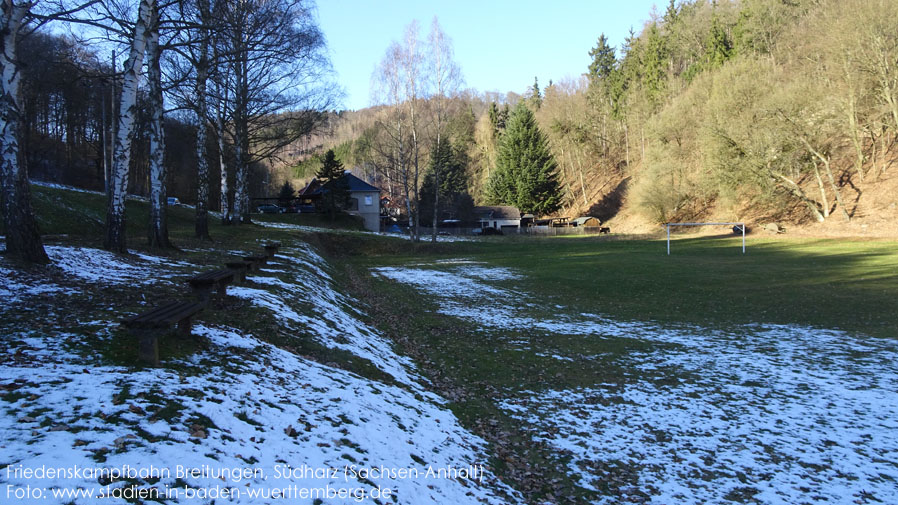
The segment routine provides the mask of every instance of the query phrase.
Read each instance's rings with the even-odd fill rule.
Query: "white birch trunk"
[[[166,188],[166,170],[164,162],[165,145],[164,132],[164,109],[160,62],[161,54],[157,16],[154,12],[152,25],[149,31],[147,43],[147,77],[150,97],[151,117],[149,136],[150,151],[149,156],[150,198],[150,227],[148,235],[150,247],[163,248],[170,247],[166,222],[167,193]]]
[[[22,123],[21,71],[18,60],[17,47],[19,32],[33,3],[4,0],[0,6],[3,10],[0,14],[0,96],[0,190],[3,194],[3,217],[6,230],[6,251],[8,255],[25,261],[48,264],[49,260],[43,247],[34,218],[31,202],[30,189],[20,138]]]
[[[222,216],[222,222],[226,224],[231,222],[229,199],[228,173],[225,152],[225,143],[224,139],[225,133],[223,114],[220,114],[218,120],[218,144],[220,172],[220,208]]]
[[[126,252],[125,229],[125,202],[128,180],[132,140],[137,104],[137,93],[140,74],[146,50],[149,29],[156,4],[155,0],[141,0],[139,10],[128,58],[125,63],[122,75],[122,83],[117,132],[115,140],[110,188],[107,208],[105,248],[117,252]]]
[[[234,141],[235,159],[236,168],[235,175],[234,198],[233,203],[231,224],[239,224],[243,221],[244,215],[247,211],[244,207],[246,185],[245,182],[247,175],[245,160],[243,138],[243,128],[238,124],[236,128],[236,133]]]
[[[249,142],[248,138],[249,130],[248,119],[246,115],[248,104],[248,86],[247,49],[242,46],[242,38],[238,47],[241,52],[236,63],[235,79],[236,83],[235,98],[234,136],[235,166],[234,195],[231,224],[240,224],[248,220],[249,213],[247,188],[248,168],[247,163]]]
[[[208,30],[203,30],[199,61],[197,65],[197,74],[195,90],[197,102],[196,107],[197,121],[196,149],[197,163],[197,195],[195,211],[195,237],[203,239],[209,239],[208,215],[209,201],[209,169],[207,148],[208,130],[207,116],[208,112],[207,102],[208,58]]]

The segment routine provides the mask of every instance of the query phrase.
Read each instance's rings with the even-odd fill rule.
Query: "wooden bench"
[[[175,328],[181,334],[185,336],[190,335],[192,324],[192,317],[204,308],[204,303],[173,301],[148,311],[122,320],[121,325],[137,333],[139,343],[138,350],[139,359],[151,363],[155,366],[159,366],[159,357],[158,340],[160,335]]]
[[[266,264],[270,256],[264,255],[257,256],[248,256],[243,258],[244,261],[252,262],[252,270],[258,271],[261,266]]]
[[[235,276],[235,282],[239,284],[245,282],[246,278],[246,273],[252,270],[253,263],[248,261],[242,260],[240,261],[226,262],[225,265],[228,269],[233,271]]]
[[[219,295],[224,296],[226,293],[226,286],[234,281],[235,273],[231,270],[223,269],[211,271],[198,275],[187,280],[192,288],[194,293],[198,295],[201,301],[208,301],[213,290],[216,289]]]
[[[273,258],[278,251],[280,244],[279,242],[269,243],[264,245],[264,249],[270,258]]]

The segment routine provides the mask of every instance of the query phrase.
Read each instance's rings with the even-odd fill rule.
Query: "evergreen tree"
[[[715,68],[720,66],[732,57],[734,52],[732,43],[729,36],[716,15],[712,17],[711,27],[705,41],[705,57],[708,68]]]
[[[651,24],[647,30],[645,49],[642,55],[641,79],[645,94],[651,104],[657,107],[663,102],[666,87],[667,71],[669,59],[669,50],[665,37],[656,24]]]
[[[437,209],[438,218],[442,218],[443,211],[448,211],[452,218],[460,218],[465,211],[463,207],[465,203],[471,200],[467,192],[468,180],[465,172],[466,162],[464,152],[453,149],[449,142],[443,141],[434,146],[427,171],[425,174],[421,189],[420,214],[423,222],[431,222],[433,217],[435,189],[436,181],[439,180],[439,209]]]
[[[295,197],[296,190],[295,189],[289,180],[286,180],[279,191],[278,202],[279,206],[285,207],[289,205]]]
[[[530,99],[534,106],[537,110],[541,107],[542,101],[542,96],[538,82],[538,79],[535,75],[534,79],[534,83],[532,89],[532,94]]]
[[[515,206],[523,213],[548,214],[558,209],[561,202],[560,187],[556,174],[557,163],[551,153],[546,136],[538,128],[534,115],[523,103],[519,103],[510,116],[505,134],[500,141],[498,148],[496,166],[488,182],[487,191],[488,197],[495,203]]]
[[[347,207],[350,200],[350,192],[347,179],[345,177],[343,164],[337,159],[333,149],[327,151],[323,160],[321,169],[318,171],[317,176],[322,185],[322,210],[328,212],[332,220],[334,220],[337,212]]]
[[[593,48],[588,52],[593,61],[589,64],[588,71],[588,75],[591,82],[596,82],[599,80],[609,77],[614,69],[616,61],[614,47],[610,46],[606,37],[603,32],[598,39],[596,47]]]

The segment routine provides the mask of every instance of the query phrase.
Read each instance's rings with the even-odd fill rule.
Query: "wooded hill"
[[[533,111],[555,158],[564,201],[558,215],[593,214],[607,221],[614,218],[619,230],[652,230],[660,222],[716,219],[828,224],[822,229],[843,228],[845,222],[888,226],[898,214],[895,208],[895,142],[898,129],[898,3],[885,0],[813,1],[751,0],[713,2],[700,0],[671,3],[620,48],[610,47],[602,34],[589,53],[593,59],[582,78],[540,86],[537,82],[522,95],[501,96],[462,92],[451,97],[446,132],[464,167],[467,191],[478,204],[499,203],[486,192],[509,111],[521,100]],[[334,147],[346,166],[356,168],[394,194],[396,178],[381,126],[400,104],[382,106],[333,116],[328,137],[319,141],[323,148]],[[437,128],[425,122],[421,156],[426,159]],[[422,118],[435,106],[434,98],[419,97]],[[300,169],[293,176],[311,175]]]

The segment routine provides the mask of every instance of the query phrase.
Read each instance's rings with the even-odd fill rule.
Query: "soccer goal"
[[[745,254],[746,247],[745,238],[746,227],[744,222],[733,222],[729,223],[665,223],[667,234],[667,255],[670,255],[670,231],[672,226],[733,226],[735,231],[737,226],[741,230],[742,238],[742,254]]]

